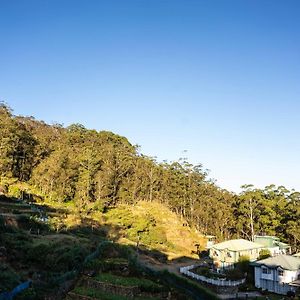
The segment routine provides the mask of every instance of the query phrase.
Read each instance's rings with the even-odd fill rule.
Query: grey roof
[[[258,235],[254,236],[254,242],[261,244],[268,248],[271,248],[278,247],[281,249],[285,249],[290,248],[289,244],[287,244],[282,242],[281,243],[279,238],[275,236],[270,236],[266,235],[262,236],[256,236]]]
[[[258,266],[265,265],[265,266],[273,268],[280,267],[283,269],[288,270],[296,270],[300,269],[300,258],[294,256],[288,255],[277,255],[279,256],[272,257],[254,262],[252,265]]]
[[[265,247],[263,245],[256,243],[243,239],[233,239],[235,240],[230,240],[219,243],[214,245],[209,248],[211,248],[219,250],[223,250],[225,249],[231,251],[239,251],[255,249],[261,248]]]

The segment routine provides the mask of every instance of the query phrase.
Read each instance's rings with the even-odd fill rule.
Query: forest
[[[9,189],[8,179],[26,183],[33,187],[42,197],[64,205],[71,203],[75,204],[79,214],[100,211],[104,212],[121,204],[133,205],[139,201],[159,202],[165,205],[188,222],[189,225],[197,229],[200,233],[214,235],[220,240],[237,237],[250,239],[256,234],[276,235],[299,250],[300,244],[300,193],[293,190],[289,191],[284,187],[271,184],[263,189],[258,189],[251,185],[244,185],[241,194],[235,194],[218,187],[201,164],[193,165],[185,159],[169,162],[160,162],[139,152],[139,147],[131,144],[126,138],[107,131],[90,130],[78,123],[65,127],[59,124],[50,125],[31,117],[16,116],[8,106],[2,103],[0,109],[0,189],[4,192]]]

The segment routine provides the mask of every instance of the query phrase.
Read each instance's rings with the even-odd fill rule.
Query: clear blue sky
[[[14,110],[16,114],[31,115],[49,122],[57,122],[66,125],[77,122],[98,130],[109,130],[127,137],[131,143],[141,145],[142,153],[171,161],[186,155],[192,163],[202,163],[221,187],[237,191],[242,184],[251,183],[259,187],[272,183],[300,190],[300,17],[300,0],[272,0],[150,0],[90,1],[62,0],[0,0],[0,99],[6,101]]]

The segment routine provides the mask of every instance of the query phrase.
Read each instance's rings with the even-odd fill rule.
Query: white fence
[[[244,283],[245,282],[245,278],[237,281],[226,280],[220,279],[215,279],[207,278],[207,277],[196,274],[190,271],[191,270],[197,267],[196,265],[190,265],[192,266],[181,267],[180,269],[180,273],[197,280],[214,285],[221,286],[237,286]]]

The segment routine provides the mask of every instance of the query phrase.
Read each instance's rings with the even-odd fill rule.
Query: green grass
[[[120,257],[115,257],[117,258],[108,258],[103,261],[104,263],[116,265],[120,265],[128,263],[128,260],[124,258]]]
[[[75,293],[80,295],[92,297],[97,299],[108,300],[126,300],[133,299],[133,298],[123,296],[119,295],[109,294],[105,292],[105,293],[95,289],[83,287],[77,287],[72,291]],[[147,300],[157,300],[160,298],[156,298],[150,297],[152,298],[139,297],[135,297],[134,299]]]
[[[150,280],[144,278],[128,277],[124,277],[115,275],[108,273],[101,273],[94,278],[99,281],[118,285],[125,286],[137,286],[146,291],[160,291],[164,288],[162,286]]]

